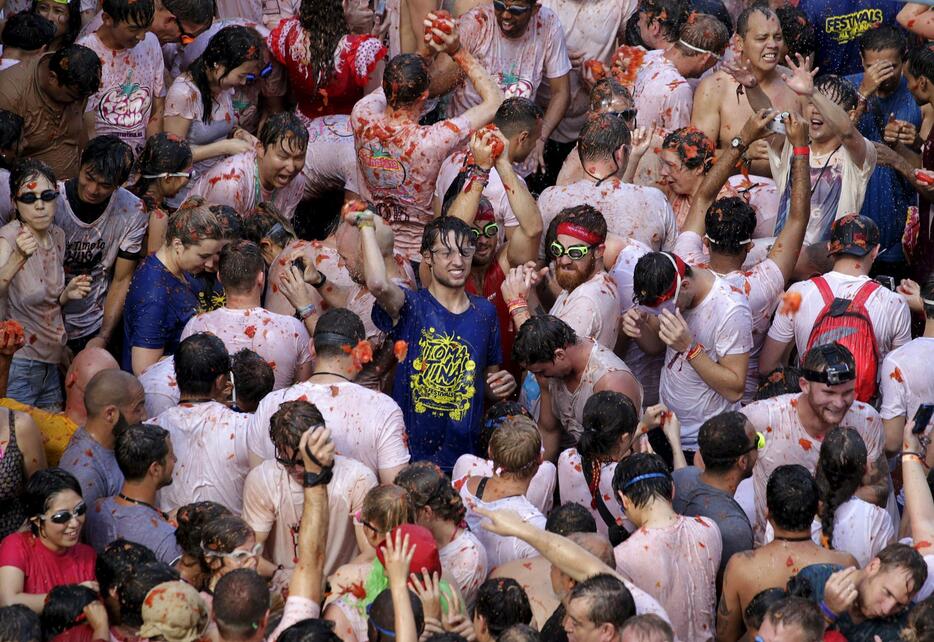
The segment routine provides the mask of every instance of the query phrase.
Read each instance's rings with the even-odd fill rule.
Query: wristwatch
[[[327,281],[327,278],[325,274],[319,271],[320,278],[317,283],[311,284],[314,288],[319,289],[324,286]]]
[[[739,136],[735,136],[730,140],[730,144],[731,148],[741,150],[745,150],[747,146]]]
[[[304,472],[303,477],[303,487],[308,488],[312,488],[318,485],[326,485],[331,481],[333,474],[333,466],[324,469],[319,473],[314,473]]]

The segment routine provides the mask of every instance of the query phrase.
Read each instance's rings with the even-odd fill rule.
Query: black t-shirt
[[[90,204],[86,203],[79,198],[77,191],[77,178],[73,178],[65,181],[66,195],[67,199],[72,211],[79,220],[88,225],[92,224],[101,217],[109,204],[110,198],[99,204]]]
[[[540,635],[542,642],[568,642],[568,637],[563,625],[566,613],[565,608],[563,604],[559,604],[554,612],[541,628]]]

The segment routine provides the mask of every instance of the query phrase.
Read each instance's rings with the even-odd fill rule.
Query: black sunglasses
[[[69,523],[73,518],[76,519],[81,517],[87,513],[87,505],[83,502],[81,502],[70,511],[66,510],[57,511],[47,518],[50,522],[60,525]],[[40,516],[40,520],[45,520],[46,516]]]
[[[532,7],[531,6],[515,5],[507,5],[499,0],[494,0],[493,5],[496,12],[507,12],[515,16],[519,16],[531,11]]]
[[[270,76],[273,70],[273,65],[270,61],[258,74],[247,74],[246,78],[248,82],[254,82],[258,77],[264,79]]]
[[[16,196],[16,200],[25,204],[32,204],[41,199],[43,202],[51,202],[57,199],[60,193],[60,192],[52,190],[46,190],[39,194],[32,192],[26,193]]]

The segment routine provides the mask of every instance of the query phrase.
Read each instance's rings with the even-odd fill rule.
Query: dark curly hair
[[[868,454],[865,442],[857,431],[848,428],[838,427],[828,432],[821,446],[819,459],[815,477],[820,500],[818,512],[821,522],[823,544],[828,549],[833,547],[833,534],[835,513],[838,507],[851,498],[860,484],[866,468]]]
[[[298,21],[309,34],[308,65],[317,87],[327,86],[333,71],[334,54],[340,40],[349,32],[341,0],[302,0],[299,8]]]
[[[407,490],[417,509],[428,507],[440,519],[458,524],[463,520],[466,513],[466,509],[459,495],[454,489],[449,480],[436,464],[426,461],[421,461],[406,465],[397,475],[395,479],[395,484]]]

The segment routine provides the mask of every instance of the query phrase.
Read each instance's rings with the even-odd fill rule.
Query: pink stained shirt
[[[474,510],[479,507],[487,511],[511,510],[516,512],[522,521],[544,530],[547,518],[523,495],[502,498],[492,501],[485,501],[476,497],[465,483],[460,490],[460,496],[467,509],[466,518],[467,524],[486,550],[489,570],[510,561],[537,557],[538,551],[526,542],[516,537],[503,537],[483,528],[481,523],[486,520]]]
[[[257,352],[273,369],[275,380],[273,389],[277,390],[295,383],[300,367],[310,363],[312,358],[309,335],[303,323],[294,317],[272,313],[263,308],[233,309],[223,307],[213,311],[196,315],[189,320],[180,336],[182,340],[195,333],[206,332],[216,335],[223,341],[230,355],[244,348]]]
[[[269,191],[262,187],[258,174],[259,170],[257,153],[251,150],[237,155],[226,157],[201,175],[189,194],[203,196],[209,203],[227,205],[235,209],[243,217],[249,216],[260,202],[272,202],[285,219],[291,220],[296,207],[301,200],[304,188],[304,176],[299,172],[286,186]]]
[[[302,257],[307,264],[313,262],[317,269],[327,276],[329,283],[325,286],[351,287],[353,283],[336,250],[318,241],[294,240],[288,244],[269,267],[267,279],[268,286],[263,307],[272,312],[285,315],[293,315],[296,311],[279,288],[281,274],[291,266],[290,259],[293,255]],[[309,291],[313,302],[320,312],[329,308],[316,290],[312,287]]]
[[[302,171],[304,178],[304,199],[312,199],[329,190],[340,189],[356,192],[356,159],[353,134],[349,115],[330,115],[309,120],[303,117],[309,135],[309,139],[304,167]]]
[[[470,530],[464,529],[458,533],[456,538],[448,544],[438,550],[443,571],[454,579],[465,602],[470,606],[475,602],[480,585],[486,580],[488,563],[486,551],[478,538]]]
[[[615,283],[606,272],[601,270],[572,291],[563,290],[558,296],[549,313],[567,323],[577,335],[591,338],[610,350],[614,349],[618,335],[620,299]]]
[[[658,49],[647,52],[638,71],[633,92],[633,97],[638,113],[639,123],[643,126],[653,126],[668,132],[690,125],[693,105],[693,88],[664,54],[665,50]]]
[[[525,497],[544,514],[549,514],[553,505],[556,478],[556,469],[554,464],[548,461],[543,461],[530,482],[529,488]],[[459,491],[468,478],[473,476],[486,477],[492,477],[494,473],[494,466],[492,460],[481,458],[471,454],[464,454],[458,458],[452,471],[451,478],[455,489]]]
[[[557,470],[561,504],[577,503],[588,509],[594,517],[597,527],[597,531],[603,535],[608,537],[609,527],[597,508],[592,505],[593,498],[584,475],[581,456],[575,447],[564,451],[559,455]],[[606,506],[618,525],[624,526],[628,532],[636,528],[625,514],[612,487],[612,481],[616,468],[616,462],[609,462],[601,465],[599,491]]]
[[[442,121],[430,126],[421,126],[417,122],[397,120],[391,117],[383,90],[377,90],[361,99],[354,107],[351,116],[357,159],[357,186],[363,199],[375,204],[379,213],[391,226],[395,234],[395,251],[409,260],[421,261],[420,248],[424,226],[434,218],[433,201],[434,188],[444,159],[469,136],[470,123],[466,118],[460,117]]]

